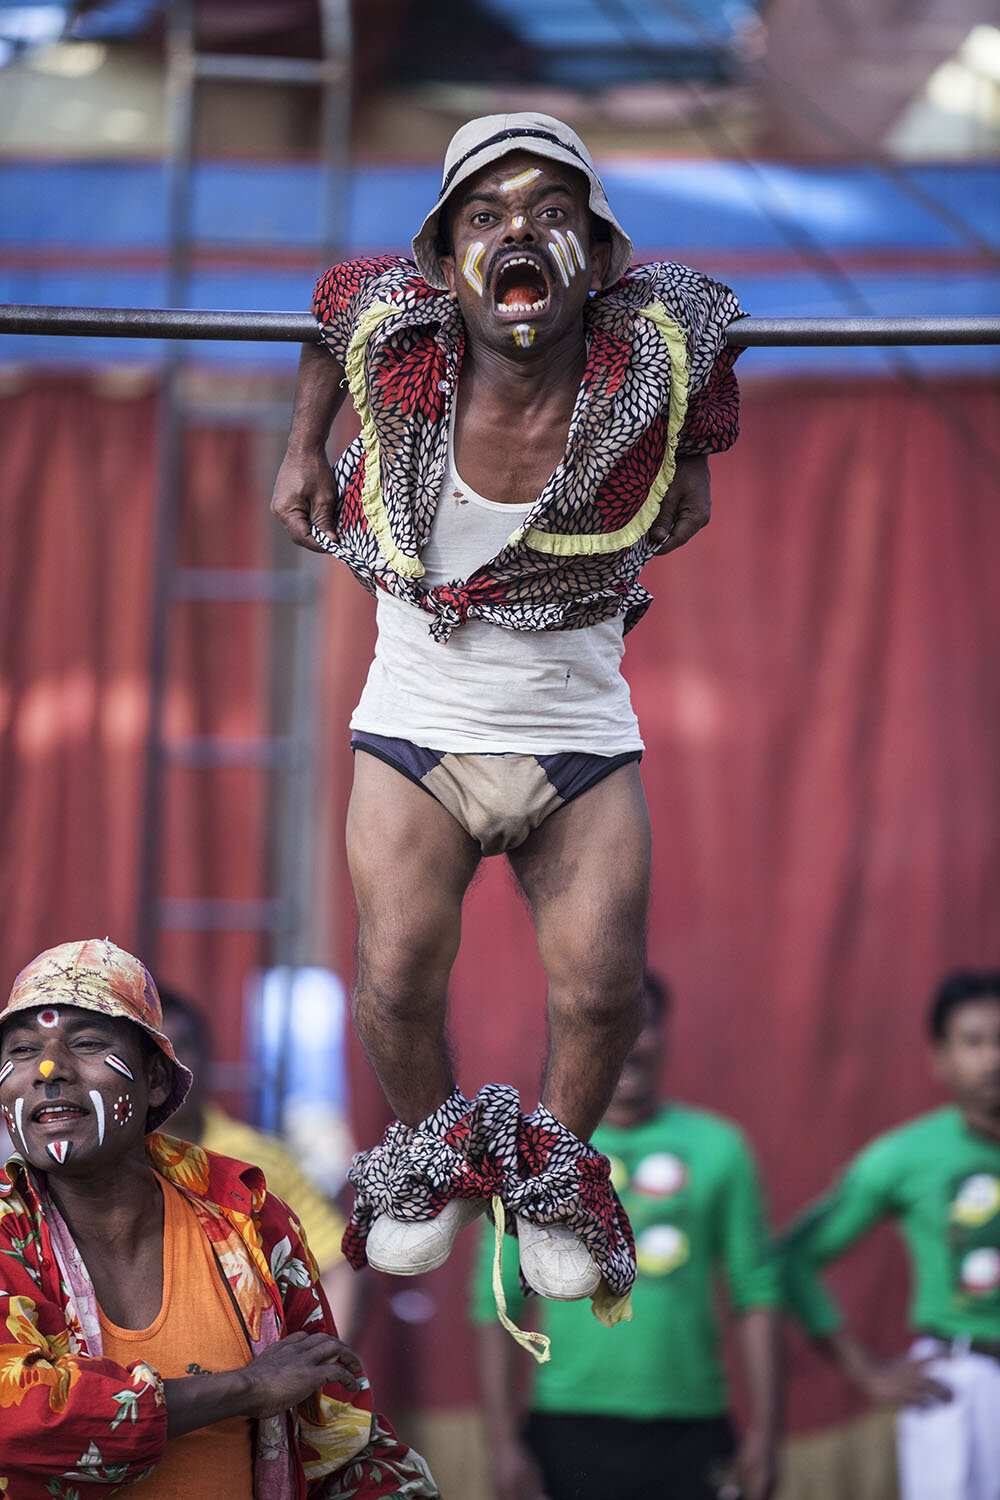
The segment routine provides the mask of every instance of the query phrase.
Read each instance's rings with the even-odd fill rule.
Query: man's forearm
[[[857,1336],[845,1325],[814,1340],[814,1344],[839,1370],[854,1387],[867,1394],[875,1361],[871,1353]]]
[[[313,452],[324,447],[335,417],[345,397],[344,369],[323,345],[304,344],[302,348],[294,407],[288,444],[291,453]]]
[[[497,1324],[478,1327],[475,1335],[477,1363],[484,1416],[489,1444],[495,1450],[519,1439],[521,1405],[514,1355],[517,1347],[503,1328]]]
[[[246,1413],[252,1385],[246,1368],[170,1379],[164,1381],[164,1399],[167,1416],[167,1440],[180,1437],[196,1429]]]
[[[781,1368],[778,1317],[772,1308],[755,1308],[744,1313],[738,1319],[737,1332],[748,1391],[750,1426],[770,1442],[776,1441],[780,1417],[781,1385]]]

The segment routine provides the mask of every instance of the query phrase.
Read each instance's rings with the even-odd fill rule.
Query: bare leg
[[[588,1140],[609,1102],[626,1055],[640,1029],[651,850],[649,819],[637,764],[630,764],[616,771],[550,817],[508,858],[532,908],[540,951],[549,981],[550,1053],[542,1101],[552,1114],[583,1140]]]
[[[392,1108],[403,1122],[414,1126],[440,1106],[453,1089],[445,1030],[448,980],[460,941],[462,900],[480,859],[480,849],[451,815],[427,793],[385,763],[365,752],[357,752],[347,827],[348,857],[359,911],[358,974],[353,1001],[356,1030]]]

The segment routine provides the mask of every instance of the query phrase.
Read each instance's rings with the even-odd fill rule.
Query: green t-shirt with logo
[[[912,1328],[948,1338],[967,1337],[1000,1342],[1000,1142],[969,1131],[958,1108],[949,1105],[874,1139],[849,1165],[828,1194],[812,1206],[783,1237],[781,1256],[787,1302],[814,1338],[833,1332],[842,1323],[839,1307],[816,1274],[820,1267],[839,1256],[879,1221],[894,1219],[909,1251],[912,1281],[910,1316]]]
[[[720,1350],[716,1298],[720,1278],[732,1308],[738,1312],[778,1304],[781,1291],[764,1221],[757,1171],[747,1143],[735,1126],[707,1112],[672,1102],[639,1127],[624,1130],[602,1124],[594,1134],[593,1145],[612,1159],[612,1179],[632,1222],[638,1256],[632,1321],[608,1330],[595,1320],[589,1301],[563,1302],[537,1299],[540,1329],[551,1337],[551,1362],[535,1368],[531,1407],[540,1412],[591,1413],[640,1419],[715,1417],[727,1411],[728,1401]],[[497,1319],[492,1289],[493,1229],[484,1222],[473,1286],[472,1317],[479,1324]],[[516,1241],[505,1235],[503,1280],[511,1316],[519,1323],[525,1307],[519,1291]]]

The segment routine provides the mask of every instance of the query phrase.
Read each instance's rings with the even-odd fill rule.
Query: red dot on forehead
[[[51,1028],[57,1026],[59,1021],[59,1014],[57,1009],[47,1009],[39,1012],[38,1017],[38,1023],[44,1027]]]

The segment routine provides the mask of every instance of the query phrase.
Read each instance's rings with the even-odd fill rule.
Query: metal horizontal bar
[[[304,602],[314,597],[317,585],[316,577],[295,569],[272,570],[187,568],[175,571],[171,587],[172,598],[182,600],[204,602]]]
[[[156,916],[160,929],[179,931],[225,931],[280,932],[289,930],[291,913],[286,902],[270,900],[163,899],[156,904]]]
[[[300,739],[290,736],[254,739],[217,736],[196,736],[165,741],[161,749],[166,765],[191,769],[230,769],[293,770],[303,769],[308,763],[308,749]]]
[[[926,317],[904,318],[859,317],[779,319],[746,317],[733,321],[727,328],[726,339],[729,344],[742,347],[982,344],[1000,344],[1000,314],[961,317]]]
[[[319,325],[310,313],[294,312],[201,311],[184,309],[101,308],[0,304],[0,332],[18,334],[53,334],[79,336],[221,340],[306,343],[320,343]]]
[[[88,308],[1,304],[0,309],[0,333],[65,335],[320,343],[320,328],[311,313],[122,308]],[[963,317],[741,318],[728,325],[726,342],[740,347],[983,344],[1000,344],[1000,314]]]

